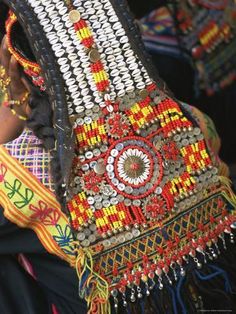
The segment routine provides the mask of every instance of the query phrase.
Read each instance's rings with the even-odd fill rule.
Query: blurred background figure
[[[139,20],[145,44],[148,50],[152,55],[161,77],[165,80],[177,98],[183,101],[190,102],[209,115],[214,122],[221,138],[222,144],[220,155],[231,167],[232,174],[235,175],[236,152],[235,152],[236,138],[235,134],[236,130],[235,122],[236,110],[235,106],[236,96],[236,39],[235,35],[236,15],[236,6],[234,2],[222,0],[216,1],[203,0],[195,1],[145,1],[145,3],[139,4],[133,0],[129,0],[132,11]]]

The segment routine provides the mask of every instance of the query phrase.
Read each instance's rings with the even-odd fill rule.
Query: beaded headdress
[[[111,0],[83,0],[65,1],[47,0],[5,1],[23,26],[42,71],[48,95],[53,106],[55,131],[57,140],[55,144],[64,180],[65,194],[68,212],[76,242],[79,295],[87,301],[89,313],[110,313],[111,309],[126,308],[128,304],[138,302],[155,291],[164,289],[183,276],[189,267],[200,267],[202,262],[216,254],[219,240],[224,242],[224,232],[231,234],[231,226],[235,220],[234,213],[235,201],[227,180],[218,176],[218,171],[212,161],[202,133],[196,122],[180,103],[171,97],[152,66],[149,57],[144,54],[140,37],[124,2]],[[67,159],[74,152],[72,161]]]

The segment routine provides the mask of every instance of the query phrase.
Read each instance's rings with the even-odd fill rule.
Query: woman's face
[[[26,83],[21,77],[17,62],[15,58],[9,53],[6,41],[6,37],[4,37],[1,44],[0,51],[0,65],[5,69],[5,73],[3,77],[0,77],[4,80],[10,78],[10,83],[7,88],[6,92],[9,100],[21,100],[27,92]],[[9,107],[5,107],[3,104],[3,99],[1,99],[0,112],[0,145],[13,140],[19,136],[22,132],[25,126],[26,121],[20,120],[15,114],[14,116],[12,112]],[[28,106],[26,102],[19,106],[13,105],[13,109],[16,111],[17,115],[26,116],[28,112]]]

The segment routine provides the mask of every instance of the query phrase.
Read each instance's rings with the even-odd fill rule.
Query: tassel
[[[88,307],[88,314],[111,314],[111,309],[109,301],[109,291],[108,282],[102,278],[99,274],[94,271],[93,266],[93,261],[91,253],[89,249],[84,249],[80,248],[76,250],[77,254],[76,265],[76,269],[79,280],[79,296],[87,301]]]

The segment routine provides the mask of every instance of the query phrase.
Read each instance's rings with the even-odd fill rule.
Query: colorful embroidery
[[[1,145],[0,150],[0,169],[2,169],[2,173],[0,183],[0,203],[4,210],[4,215],[11,221],[21,227],[33,229],[48,252],[56,255],[72,264],[75,262],[73,242],[74,243],[71,231],[67,217],[60,211],[60,206],[57,202],[54,195],[48,190],[33,176],[24,168],[20,165],[18,161],[11,157],[5,149]]]

